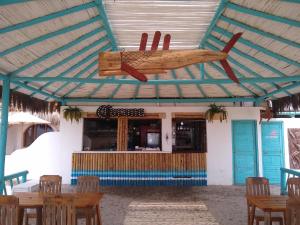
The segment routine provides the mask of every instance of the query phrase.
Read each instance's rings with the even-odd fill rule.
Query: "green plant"
[[[83,111],[79,108],[75,106],[76,107],[73,107],[69,106],[69,107],[64,109],[63,116],[68,122],[70,120],[72,123],[74,119],[77,123],[81,119],[83,115]]]
[[[210,104],[209,109],[205,112],[205,116],[206,118],[209,122],[213,122],[214,116],[216,115],[220,116],[219,117],[220,122],[224,121],[222,120],[227,120],[227,116],[228,114],[225,108],[223,107],[225,106],[218,106],[215,104]]]

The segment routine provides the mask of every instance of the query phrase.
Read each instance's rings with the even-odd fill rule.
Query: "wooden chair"
[[[17,225],[18,223],[18,213],[19,201],[17,197],[13,196],[0,196],[0,224],[3,225]]]
[[[300,199],[300,177],[293,177],[295,178],[290,178],[287,180],[288,192],[288,196],[291,198],[295,198],[299,197]]]
[[[77,180],[77,186],[76,188],[77,192],[84,193],[95,193],[99,192],[99,177],[95,176],[79,176]],[[101,209],[99,207],[99,203],[97,206],[93,207],[89,207],[76,209],[76,215],[77,219],[85,218],[86,222],[87,225],[91,225],[92,221],[96,224],[101,225],[101,218],[97,218],[97,210]],[[99,213],[98,215],[100,215],[100,211]]]
[[[59,195],[54,195],[56,196],[46,197],[44,198],[43,217],[43,225],[74,225],[76,224],[76,220],[74,203],[73,198],[69,196]]]
[[[39,186],[39,192],[43,193],[52,194],[60,194],[61,192],[62,177],[58,175],[44,175],[40,177]],[[29,223],[29,219],[33,219],[37,217],[37,214],[32,210],[26,210],[24,218],[25,218],[25,225],[28,225]]]
[[[300,198],[298,197],[296,198],[289,198],[287,201],[286,221],[286,225],[299,225],[300,223]]]
[[[43,193],[52,194],[59,194],[61,193],[62,177],[58,175],[44,175],[40,177],[39,186],[39,191]]]
[[[267,178],[259,177],[248,177],[246,180],[246,196],[269,196],[270,194],[270,190],[269,181]],[[253,225],[254,221],[254,220],[251,221],[250,215],[252,210],[255,210],[251,204],[247,201],[248,219],[248,225]],[[271,217],[271,222],[279,222],[280,225],[283,225],[283,218],[281,217]],[[254,211],[254,218],[256,222],[256,225],[259,225],[259,222],[263,222],[264,220],[264,216],[256,216]]]

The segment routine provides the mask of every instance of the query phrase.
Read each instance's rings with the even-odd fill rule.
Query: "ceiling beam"
[[[220,83],[216,83],[217,86],[222,89],[227,96],[232,97],[233,95],[230,91],[221,84]],[[213,77],[206,71],[205,70],[206,74],[206,77],[213,80]],[[207,80],[206,78],[205,82]]]
[[[221,0],[221,1],[210,24],[206,31],[204,36],[200,42],[199,47],[199,48],[203,48],[205,42],[206,42],[209,35],[219,19],[225,9],[227,4],[229,0]]]
[[[34,1],[32,0],[1,0],[0,2],[0,6],[5,6],[13,4],[26,3]]]
[[[46,34],[30,40],[22,43],[10,48],[0,52],[0,57],[4,57],[6,55],[10,54],[14,52],[30,46],[33,45],[34,45],[47,40],[67,33],[81,28],[93,23],[99,20],[99,16],[98,16],[76,24],[68,27],[65,27],[59,30],[52,32]]]
[[[192,73],[188,67],[186,67],[184,68],[187,73],[189,74],[190,78],[195,80],[196,78],[193,73]],[[199,91],[202,95],[202,96],[206,98],[207,96],[205,92],[203,90],[199,84],[196,84],[196,86]],[[204,75],[205,72],[203,71],[205,70],[201,71],[201,67],[200,70],[202,74],[202,71]],[[203,65],[205,64],[201,64],[199,65]],[[202,68],[204,69],[204,67]]]
[[[296,82],[296,83],[291,84],[281,88],[282,89],[275,90],[267,94],[256,99],[256,102],[258,105],[267,98],[271,97],[276,94],[278,94],[285,91],[295,88],[300,86],[300,82]]]
[[[111,27],[106,13],[104,7],[102,0],[95,0],[96,6],[97,6],[98,12],[105,27],[106,31],[107,34],[110,39],[112,46],[113,51],[117,51],[118,50],[118,46],[115,38],[111,29]]]
[[[99,32],[103,31],[105,29],[101,27],[94,30],[85,34],[74,40],[65,45],[62,46],[42,56],[23,66],[11,73],[10,72],[10,76],[14,76],[18,75],[22,72],[28,69],[33,66],[38,64],[45,60],[46,60],[57,54],[70,48],[91,37],[95,35],[99,35]]]
[[[99,83],[114,84],[143,84],[147,85],[166,84],[172,85],[171,84],[211,84],[231,84],[235,82],[230,79],[215,79],[211,78],[203,80],[192,79],[158,80],[148,80],[148,82],[141,82],[137,80],[131,79],[123,79],[125,78],[117,79],[109,79],[83,78],[61,77],[42,77],[38,78],[32,77],[14,77],[10,79],[13,81],[19,81],[42,82],[49,82],[47,81],[56,82],[64,82],[87,83],[96,83],[101,84]],[[269,83],[273,82],[277,83],[284,82],[300,81],[300,73],[299,75],[284,77],[271,77],[249,78],[239,78],[240,83],[247,83],[251,84],[256,83]]]
[[[283,43],[297,48],[300,48],[300,44],[295,42],[276,35],[262,30],[255,27],[250,26],[236,20],[227,17],[222,15],[219,19],[225,22],[241,28],[257,34],[261,35],[261,36],[269,38]]]
[[[245,39],[246,38],[241,37],[238,42],[238,43],[242,43],[242,44],[247,46],[260,52],[264,53],[264,54],[269,56],[280,61],[282,61],[288,64],[293,65],[297,67],[300,67],[300,63],[296,61],[290,59],[281,55],[271,51],[261,46],[250,41]],[[235,34],[220,27],[217,27],[217,26],[212,30],[214,31],[222,35],[223,35],[229,39]]]
[[[181,89],[179,85],[180,84],[175,84],[179,98],[183,98],[183,94]],[[174,80],[177,80],[177,75],[175,71],[173,70],[171,70],[171,73]]]
[[[6,27],[0,29],[0,34],[2,34],[20,29],[22,29],[27,27],[32,26],[36,24],[48,21],[74,13],[84,10],[92,8],[96,6],[94,2],[89,2],[91,3],[88,3],[72,7],[72,8],[65,9],[61,11],[56,12],[30,20],[26,21],[16,24]]]
[[[116,88],[114,90],[109,97],[111,99],[113,99],[119,90],[121,88],[122,84],[118,84]],[[121,80],[122,79],[126,78],[126,75],[122,76]]]
[[[228,8],[244,14],[252,15],[253,16],[263,18],[269,20],[273,22],[275,21],[277,22],[286,24],[290,26],[300,27],[300,22],[295,20],[290,19],[276,15],[273,15],[266,12],[262,12],[257,10],[248,8],[232,3],[228,3],[227,6]]]
[[[36,93],[43,95],[43,96],[48,97],[55,100],[60,102],[61,101],[63,100],[59,97],[53,95],[47,92],[40,90],[37,88],[30,86],[19,81],[11,80],[13,83],[23,88]]]

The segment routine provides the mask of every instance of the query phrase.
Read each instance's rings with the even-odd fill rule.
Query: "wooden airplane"
[[[165,35],[162,50],[157,50],[161,35],[160,31],[156,31],[152,43],[151,50],[146,50],[146,47],[148,36],[147,32],[142,34],[140,44],[139,51],[104,52],[99,52],[99,70],[100,76],[104,76],[123,75],[128,74],[143,82],[147,82],[147,78],[144,74],[157,74],[164,73],[168,70],[176,69],[194,64],[210,62],[215,61],[219,61],[230,79],[237,83],[240,83],[227,61],[227,57],[228,53],[241,36],[243,33],[238,33],[234,35],[222,51],[218,52],[204,49],[182,50],[169,50],[171,36],[168,34]]]

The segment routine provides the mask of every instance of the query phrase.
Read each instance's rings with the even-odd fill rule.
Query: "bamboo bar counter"
[[[80,152],[74,152],[72,159],[72,184],[76,184],[78,176],[87,175],[99,176],[102,186],[203,186],[207,185],[206,162],[206,153],[174,153],[159,151],[148,152],[146,151],[111,151],[103,152],[84,151]]]

